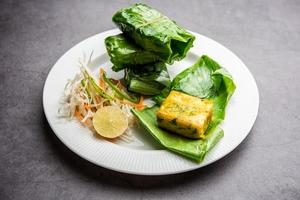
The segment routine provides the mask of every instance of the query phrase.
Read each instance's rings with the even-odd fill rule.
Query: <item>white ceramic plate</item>
[[[119,30],[115,29],[92,36],[76,45],[68,51],[58,60],[49,73],[44,87],[43,98],[43,103],[45,114],[50,125],[57,137],[69,148],[74,152],[83,158],[97,165],[113,170],[132,174],[151,175],[161,175],[178,173],[188,171],[202,167],[216,161],[229,153],[233,150],[245,139],[252,127],[255,121],[258,112],[259,100],[258,90],[254,79],[250,72],[245,65],[234,53],[215,41],[199,34],[195,33],[196,39],[194,43],[194,47],[190,50],[186,58],[180,62],[176,62],[168,68],[171,77],[173,77],[184,69],[192,65],[198,57],[205,54],[213,58],[229,71],[233,77],[237,87],[235,92],[228,105],[225,119],[222,125],[225,135],[223,139],[208,153],[202,163],[198,164],[161,148],[145,129],[141,128],[136,128],[132,131],[134,136],[134,141],[130,143],[119,141],[114,143],[94,137],[90,131],[75,120],[69,121],[58,117],[57,113],[59,106],[59,100],[62,95],[64,87],[68,79],[72,79],[75,74],[79,72],[78,59],[83,57],[83,54],[89,55],[93,50],[92,65],[89,67],[91,72],[97,75],[100,66],[105,68],[109,77],[119,78],[123,78],[123,72],[116,73],[110,70],[112,65],[106,52],[104,40],[107,36],[118,34]]]

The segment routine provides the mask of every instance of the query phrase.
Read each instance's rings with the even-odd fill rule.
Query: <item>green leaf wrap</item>
[[[135,43],[147,50],[154,52],[165,62],[169,64],[173,63],[173,61],[183,59],[188,51],[193,45],[193,41],[195,40],[195,36],[194,36],[183,28],[178,25],[173,21],[156,10],[144,4],[139,3],[134,5],[131,7],[122,9],[117,12],[113,17],[113,21],[127,37],[129,37],[135,41]]]
[[[127,38],[125,38],[123,34],[118,34],[120,35],[110,36],[105,39],[105,43],[107,51],[113,65],[112,69],[115,71],[119,71],[125,68],[135,66],[147,64],[155,62],[160,60],[159,56],[152,52],[145,50],[139,46],[135,45],[133,41]]]
[[[145,95],[154,95],[158,94],[167,86],[171,83],[168,71],[167,70],[166,65],[163,63],[160,62],[156,63],[152,63],[141,67],[133,68],[126,68],[125,71],[125,80],[127,87],[129,91]]]

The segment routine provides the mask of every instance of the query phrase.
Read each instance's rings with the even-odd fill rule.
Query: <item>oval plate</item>
[[[107,73],[108,77],[119,78],[123,78],[123,72],[114,73],[111,69],[112,65],[109,60],[104,43],[105,37],[121,33],[116,28],[93,36],[83,41],[76,45],[64,54],[55,64],[50,71],[46,80],[43,93],[43,104],[46,117],[52,129],[59,139],[69,148],[74,152],[83,158],[97,165],[113,170],[132,174],[149,175],[160,175],[173,174],[193,170],[204,166],[216,161],[229,153],[233,150],[243,141],[250,131],[255,121],[258,112],[259,102],[259,98],[257,86],[252,75],[243,62],[233,53],[222,45],[211,39],[196,33],[193,33],[196,37],[193,48],[189,52],[186,58],[181,61],[175,63],[168,68],[171,78],[186,68],[191,66],[201,55],[206,54],[215,60],[229,71],[233,77],[237,88],[228,105],[224,122],[221,125],[225,133],[224,137],[206,156],[202,163],[198,164],[165,150],[160,146],[156,142],[147,131],[140,127],[133,128],[131,131],[133,134],[133,142],[127,143],[119,140],[112,142],[97,138],[88,129],[84,127],[76,120],[68,120],[58,117],[59,100],[63,93],[63,91],[68,79],[71,79],[79,72],[78,61],[84,55],[90,55],[93,51],[92,63],[89,67],[90,71],[96,76],[98,75],[99,67],[103,67]]]

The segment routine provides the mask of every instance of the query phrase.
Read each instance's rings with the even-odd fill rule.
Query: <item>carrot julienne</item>
[[[141,95],[139,103],[134,107],[138,110],[143,110],[145,106],[144,103],[144,97],[142,96]]]

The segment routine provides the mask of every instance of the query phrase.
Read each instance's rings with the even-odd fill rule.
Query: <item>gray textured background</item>
[[[111,21],[112,14],[118,9],[130,5],[127,1],[43,1],[15,1],[1,0],[0,5],[0,139],[0,199],[138,199],[300,199],[300,122],[299,118],[300,104],[300,53],[300,1],[189,1],[152,1],[148,3],[155,7],[187,28],[212,38],[228,47],[242,59],[256,78],[260,93],[260,110],[255,125],[247,139],[232,153],[214,164],[192,172],[170,176],[148,177],[127,175],[107,170],[89,163],[68,150],[56,137],[48,125],[44,116],[42,106],[42,88],[48,72],[58,58],[75,44],[92,35],[115,27]]]

